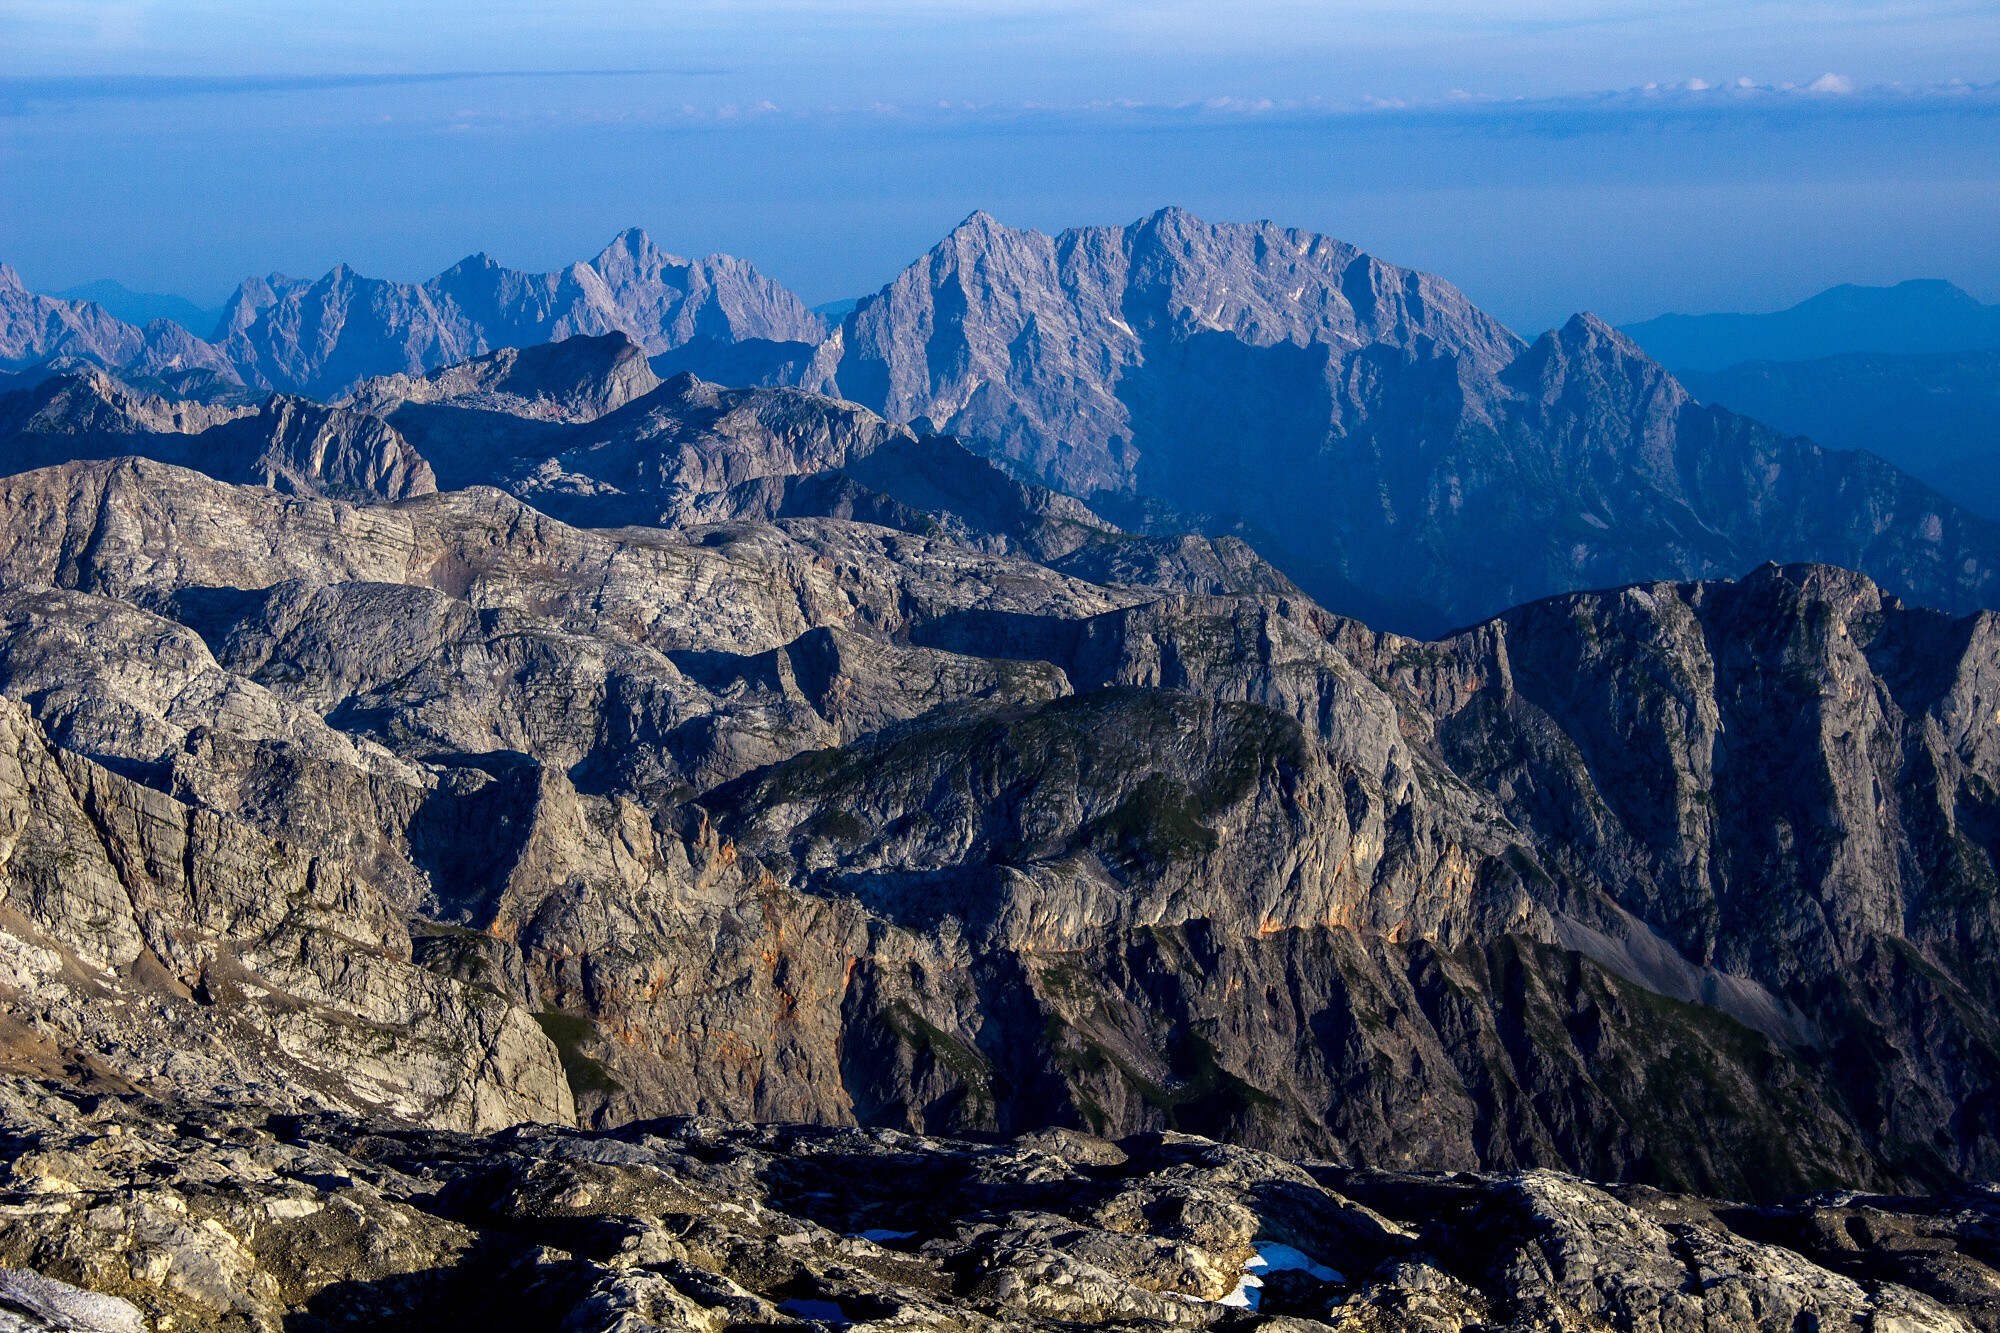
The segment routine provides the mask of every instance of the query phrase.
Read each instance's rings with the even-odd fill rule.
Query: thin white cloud
[[[1840,70],[1857,85],[2000,79],[2000,5],[1968,0],[1348,0],[808,0],[360,0],[0,0],[0,73],[298,74],[697,66],[731,70],[738,104],[852,102],[873,94],[908,106],[947,101],[1205,100],[1214,97],[1426,99],[1460,87],[1485,95],[1541,97],[1596,87],[1682,82],[1690,70],[1721,86],[1749,71],[1762,79],[1808,81],[1820,70]]]

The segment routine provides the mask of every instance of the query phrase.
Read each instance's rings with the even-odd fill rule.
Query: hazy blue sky
[[[1026,226],[1123,221],[1170,201],[1216,218],[1270,217],[1335,233],[1393,260],[1439,271],[1528,332],[1582,307],[1625,321],[1669,309],[1774,308],[1836,281],[1943,276],[2000,300],[2000,4],[1765,2],[1656,4],[1071,2],[643,3],[94,3],[0,0],[0,255],[47,289],[102,276],[212,302],[249,271],[320,272],[338,259],[389,276],[423,277],[474,249],[536,268],[590,255],[617,229],[636,222],[673,250],[741,253],[816,302],[873,288],[975,206]]]

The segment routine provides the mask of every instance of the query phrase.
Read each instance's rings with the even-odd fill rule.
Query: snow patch
[[[1246,1265],[1246,1269],[1261,1272],[1304,1271],[1317,1280],[1331,1282],[1342,1282],[1346,1280],[1341,1272],[1321,1264],[1296,1248],[1276,1242],[1261,1242],[1254,1245],[1258,1256]]]
[[[1328,1282],[1345,1282],[1342,1272],[1319,1263],[1295,1247],[1276,1242],[1265,1241],[1254,1244],[1255,1256],[1246,1263],[1235,1289],[1214,1304],[1257,1310],[1261,1304],[1262,1274],[1286,1271],[1304,1271],[1317,1280]]]

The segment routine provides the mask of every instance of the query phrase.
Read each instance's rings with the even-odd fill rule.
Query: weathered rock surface
[[[955,1131],[1186,1129],[1361,1166],[1553,1168],[1763,1199],[1831,1186],[1934,1186],[1996,1172],[1995,918],[1989,628],[1899,606],[1862,577],[1809,567],[1543,602],[1439,644],[1375,634],[1266,579],[1238,547],[1102,539],[1104,584],[965,541],[828,517],[605,531],[571,528],[490,489],[363,506],[236,486],[148,460],[74,463],[0,480],[0,695],[21,701],[23,739],[180,828],[210,817],[277,848],[374,923],[298,927],[373,943],[386,980],[351,989],[270,968],[269,925],[217,926],[177,905],[151,927],[118,905],[165,892],[113,855],[83,913],[53,887],[10,889],[23,949],[47,962],[22,1002],[103,1023],[82,1044],[110,1061],[126,1019],[55,988],[81,967],[102,987],[144,988],[155,958],[186,994],[158,1000],[179,1021],[209,1023],[212,964],[268,968],[232,1021],[276,1029],[295,1000],[395,1029],[428,1004],[451,1035],[411,1052],[540,1031],[564,1065],[562,1091],[507,1072],[493,1103],[610,1125],[671,1111]],[[688,420],[684,494],[724,494],[781,439],[797,461],[829,447],[820,402],[783,391],[733,396],[687,380],[655,391]],[[312,1095],[457,1124],[504,1116],[421,1061]],[[56,821],[86,850],[107,840],[89,805]],[[852,429],[914,450],[925,442],[847,408]],[[410,968],[499,1006],[440,1002]],[[279,1062],[257,1076],[297,1098],[311,1081]]]
[[[140,1311],[159,1329],[320,1329],[365,1324],[440,1329],[963,1329],[1113,1327],[1315,1330],[1629,1329],[1680,1330],[1908,1329],[1948,1333],[1995,1328],[2000,1201],[1977,1189],[1934,1200],[1850,1195],[1761,1210],[1643,1189],[1605,1189],[1546,1172],[1426,1178],[1291,1161],[1170,1132],[1111,1141],[1065,1130],[979,1143],[879,1131],[754,1127],[703,1118],[647,1121],[605,1134],[531,1128],[483,1138],[397,1128],[343,1117],[180,1105],[13,1075],[0,1084],[4,1105],[0,1310],[57,1316],[25,1328],[137,1329]]]
[[[22,471],[78,459],[138,455],[199,469],[222,480],[266,486],[293,494],[393,500],[436,491],[430,465],[389,425],[376,416],[277,393],[248,404],[230,398],[209,403],[147,392],[86,366],[0,396],[0,466]]]

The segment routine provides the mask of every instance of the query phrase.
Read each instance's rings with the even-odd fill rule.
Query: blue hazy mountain
[[[215,330],[222,316],[222,307],[205,308],[182,296],[164,293],[136,291],[115,280],[101,279],[68,288],[52,294],[62,299],[95,302],[111,315],[130,324],[142,326],[156,319],[171,320],[198,337],[208,338]]]
[[[1951,282],[1921,278],[1882,288],[1843,283],[1787,309],[1770,313],[1669,314],[1623,327],[1622,331],[1658,361],[1677,371],[1714,370],[1748,361],[1800,361],[1852,353],[1907,354],[1947,353],[2000,348],[2000,306],[1985,304]]]
[[[1679,377],[1697,398],[1837,449],[1866,449],[1886,459],[1958,503],[1989,518],[2000,519],[2000,350],[1911,355],[1856,353],[1797,362],[1751,361],[1712,371],[1683,371]]]

